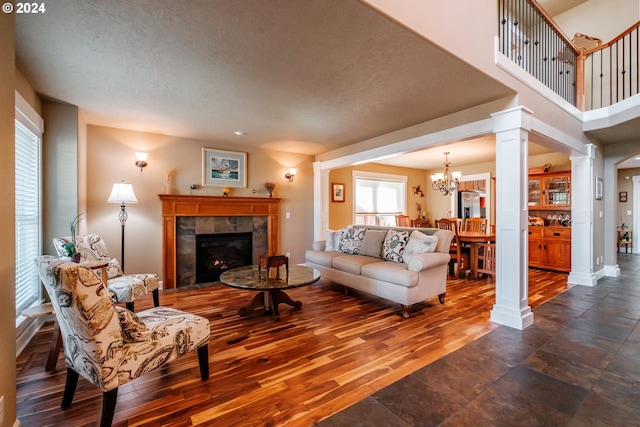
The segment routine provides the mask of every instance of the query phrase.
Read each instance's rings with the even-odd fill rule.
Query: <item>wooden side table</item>
[[[620,252],[620,247],[623,246],[625,247],[625,253],[628,253],[630,246],[632,250],[632,231],[630,230],[617,230],[618,235],[617,246],[618,252]],[[628,234],[628,240],[622,240],[622,237],[626,234],[624,233]]]
[[[269,275],[272,268],[276,268],[276,273],[275,278],[280,280],[280,267],[285,265],[286,269],[286,277],[288,278],[289,271],[288,258],[286,255],[278,255],[274,254],[270,255],[265,254],[260,256],[260,260],[258,268],[258,273],[260,274],[262,268],[266,268],[267,275]]]
[[[62,338],[59,327],[52,304],[49,302],[39,305],[30,307],[22,311],[21,315],[25,317],[33,318],[55,314],[54,315],[53,337],[46,364],[45,371],[49,372],[55,368],[62,344]]]

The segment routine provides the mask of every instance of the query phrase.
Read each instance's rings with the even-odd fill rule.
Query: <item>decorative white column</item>
[[[496,275],[496,301],[490,315],[491,321],[518,329],[523,329],[533,324],[533,314],[528,304],[528,144],[528,133],[531,129],[531,112],[523,107],[518,107],[493,114],[493,128],[496,138],[496,242],[497,246]]]
[[[314,226],[314,240],[321,240],[325,238],[325,233],[328,228],[329,214],[329,198],[330,194],[329,183],[329,174],[330,170],[323,168],[323,163],[319,161],[313,162],[314,180],[314,216],[313,220]]]
[[[568,279],[568,283],[590,286],[596,285],[598,277],[594,272],[593,262],[594,258],[593,241],[594,231],[594,194],[595,178],[593,172],[593,163],[595,156],[595,145],[589,144],[589,156],[571,157],[571,203],[572,207],[571,218],[571,233],[572,237],[571,250],[571,271]],[[603,269],[603,261],[598,261],[598,269]]]

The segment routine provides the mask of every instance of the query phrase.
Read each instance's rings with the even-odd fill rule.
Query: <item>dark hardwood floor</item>
[[[200,379],[196,352],[190,354],[132,382],[120,387],[113,426],[309,426],[341,410],[495,329],[497,325],[489,323],[489,313],[494,302],[494,284],[490,278],[470,280],[449,277],[445,304],[434,298],[414,306],[409,319],[402,318],[400,306],[382,299],[353,291],[345,297],[340,286],[322,279],[314,285],[291,290],[288,294],[304,303],[300,311],[283,305],[280,323],[259,314],[242,318],[236,312],[254,296],[252,292],[229,288],[219,284],[163,293],[160,305],[175,307],[207,317],[211,323],[211,339],[209,347],[210,377],[206,382]],[[62,353],[54,371],[47,373],[44,368],[52,334],[52,323],[47,323],[17,359],[17,401],[18,416],[23,427],[56,425],[73,426],[96,426],[101,409],[101,392],[81,377],[72,407],[64,411],[60,407],[66,372]],[[534,307],[567,290],[567,274],[531,269],[529,275],[530,305]],[[138,311],[152,306],[150,295],[135,305]]]

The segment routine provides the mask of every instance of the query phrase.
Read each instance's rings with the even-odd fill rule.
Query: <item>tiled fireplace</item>
[[[177,236],[176,246],[177,260],[177,278],[176,287],[186,286],[198,283],[205,283],[218,280],[220,273],[226,269],[246,265],[241,262],[242,252],[247,249],[250,257],[249,264],[256,264],[261,254],[267,253],[267,221],[265,216],[248,217],[226,216],[218,217],[177,217]],[[244,241],[248,234],[250,243],[248,248],[244,248]],[[217,262],[225,264],[223,266],[205,265]],[[206,247],[210,248],[211,255],[204,254]],[[206,243],[198,242],[206,239]]]
[[[197,283],[196,278],[196,244],[197,236],[206,235],[251,233],[252,262],[257,263],[261,254],[278,252],[279,198],[222,197],[178,195],[158,195],[162,202],[163,228],[163,269],[162,273],[164,288],[168,289]]]

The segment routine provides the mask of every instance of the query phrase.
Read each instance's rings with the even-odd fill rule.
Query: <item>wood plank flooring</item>
[[[253,293],[216,284],[210,286],[161,294],[161,305],[174,307],[204,316],[211,321],[211,340],[209,346],[210,378],[206,381],[200,380],[196,352],[194,352],[132,382],[120,387],[113,426],[310,426],[496,328],[489,320],[489,312],[495,301],[494,283],[489,277],[471,280],[449,278],[445,304],[434,298],[413,307],[409,320],[402,317],[400,306],[386,300],[355,292],[344,295],[340,286],[323,279],[313,285],[288,291],[292,298],[304,302],[300,311],[282,305],[280,323],[259,314],[241,318],[236,311],[251,300]],[[60,405],[66,373],[62,353],[53,372],[44,372],[52,331],[52,323],[47,323],[17,359],[17,386],[18,416],[23,427],[56,425],[73,426],[97,426],[101,407],[101,392],[81,377],[72,407],[62,412]],[[529,302],[533,308],[567,289],[567,274],[531,269],[529,275]],[[152,306],[151,295],[135,305],[138,311]]]

